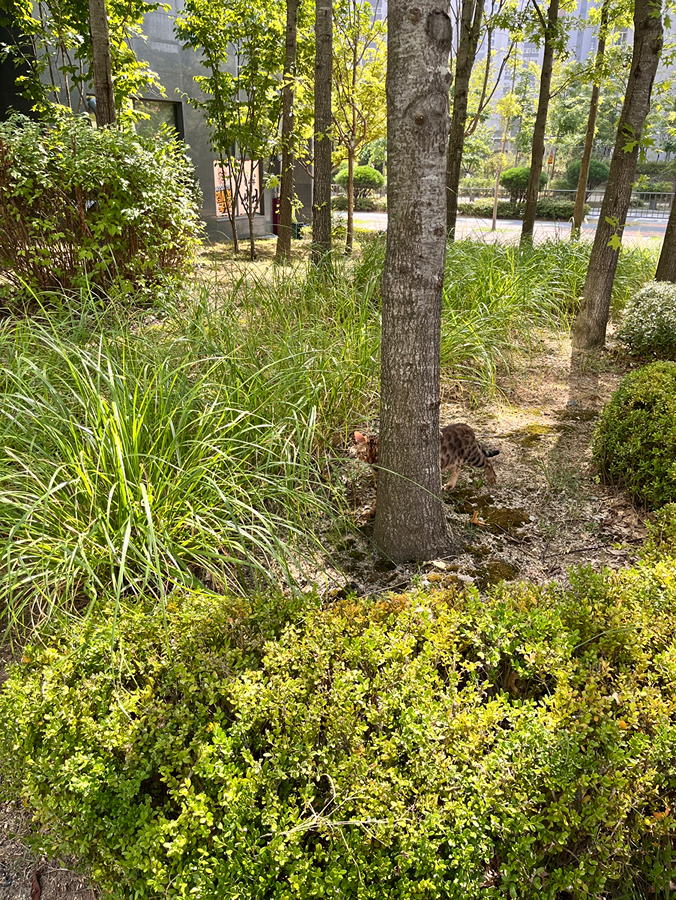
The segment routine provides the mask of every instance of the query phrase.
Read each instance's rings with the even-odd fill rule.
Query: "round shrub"
[[[162,896],[254,900],[289,900],[314,897],[488,900],[602,896],[630,873],[660,873],[660,841],[673,827],[675,763],[676,601],[674,566],[604,577],[581,572],[569,592],[523,586],[482,601],[476,593],[394,596],[374,602],[353,601],[296,615],[277,641],[261,642],[275,630],[262,608],[207,594],[169,597],[165,624],[160,610],[131,608],[115,619],[110,608],[29,647],[0,694],[0,753],[5,781],[35,809],[46,850],[77,853],[111,897],[141,900]],[[659,892],[658,875],[648,881]]]
[[[527,190],[530,173],[530,167],[512,167],[504,171],[500,177],[500,184],[510,192],[510,201],[513,203],[521,203],[525,197]],[[547,182],[548,178],[546,172],[541,172],[539,185],[541,190]]]
[[[602,412],[594,435],[593,448],[594,460],[601,475],[605,480],[625,488],[633,495],[655,508],[676,500],[676,363],[661,360],[626,375]]]
[[[587,181],[587,188],[592,189],[606,182],[611,168],[601,160],[591,159]],[[581,160],[574,160],[567,166],[565,180],[566,186],[573,190],[577,188],[580,172],[581,164]]]
[[[641,356],[653,356],[665,359],[676,360],[676,284],[669,282],[650,282],[629,300],[625,308],[622,325],[618,332],[618,338],[627,345],[631,352]]]
[[[384,184],[384,177],[379,171],[369,166],[356,166],[353,172],[353,182],[355,197],[367,197],[372,191],[381,189]],[[346,188],[348,181],[348,168],[344,167],[339,170],[334,179],[335,183]]]
[[[16,115],[0,125],[0,282],[0,297],[6,301],[36,291],[72,290],[89,286],[105,290],[113,284],[139,289],[151,286],[167,275],[180,274],[192,260],[200,231],[199,194],[194,181],[192,167],[179,142],[167,139],[148,140],[128,131],[93,128],[88,118],[65,114],[49,125]]]

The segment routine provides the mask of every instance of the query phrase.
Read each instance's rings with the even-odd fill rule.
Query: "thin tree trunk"
[[[447,213],[447,228],[449,240],[454,240],[456,227],[459,185],[467,115],[470,79],[475,60],[478,44],[485,0],[463,0],[461,15],[461,32],[456,61],[453,106],[449,138],[446,185]]]
[[[499,195],[499,190],[500,178],[502,171],[502,167],[506,144],[509,131],[509,120],[507,120],[503,134],[500,158],[497,169],[493,201],[492,226],[491,231],[496,230]]]
[[[595,64],[594,81],[593,85],[583,154],[581,162],[574,209],[571,236],[579,238],[584,212],[584,206],[586,198],[586,191],[595,133],[599,99],[601,73],[604,59],[606,34],[609,12],[609,0],[604,0],[601,13],[601,19]]]
[[[353,248],[354,218],[354,168],[355,154],[351,146],[348,150],[348,169],[347,192],[347,229],[345,253],[350,254]]]
[[[92,51],[92,62],[94,90],[96,101],[96,120],[98,128],[115,124],[116,116],[108,22],[105,0],[89,0],[89,22]]]
[[[439,457],[440,360],[441,307],[446,244],[446,206],[438,202],[445,188],[447,139],[449,127],[448,94],[451,77],[447,69],[451,47],[451,25],[444,0],[418,0],[412,7],[408,0],[390,0],[388,11],[388,67],[386,84],[388,113],[388,215],[387,245],[382,291],[381,393],[378,495],[374,534],[375,543],[395,561],[432,558],[449,546],[441,487]]]
[[[537,112],[534,128],[529,180],[527,189],[521,237],[521,243],[532,243],[538,195],[543,164],[546,126],[550,95],[550,91],[559,8],[559,0],[550,0],[546,24],[543,22],[545,41]],[[536,6],[539,16],[539,8]]]
[[[282,147],[279,223],[275,257],[278,262],[290,260],[294,186],[293,169],[295,160],[294,135],[295,120],[294,111],[294,82],[296,71],[297,41],[297,27],[299,0],[287,0],[286,31],[283,96],[282,131],[281,139]]]
[[[676,196],[674,196],[660,256],[655,277],[656,281],[665,281],[676,282]]]
[[[228,186],[232,186],[232,163],[229,159],[227,168],[230,173],[229,185],[226,182],[225,171],[226,173],[226,164],[222,155],[219,156],[224,189],[224,196],[228,216],[231,226],[233,241],[233,252],[235,257],[239,251],[239,243],[236,222],[236,210],[238,199],[238,191],[231,192],[230,201],[227,200],[228,190]]]
[[[650,108],[650,97],[663,41],[663,30],[661,12],[661,0],[635,0],[634,23],[634,42],[631,68],[607,183],[586,278],[581,309],[575,321],[573,331],[573,347],[582,351],[604,347],[613,283],[618,260],[622,234],[629,205],[644,124]]]
[[[331,192],[332,152],[331,129],[332,120],[331,109],[332,79],[332,0],[316,0],[315,36],[316,46],[314,85],[314,174],[313,191],[312,258],[315,265],[326,259],[331,250]]]

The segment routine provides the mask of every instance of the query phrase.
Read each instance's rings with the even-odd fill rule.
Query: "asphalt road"
[[[457,221],[457,229],[456,233],[458,237],[479,237],[485,240],[518,240],[521,232],[521,220],[498,220],[496,231],[491,232],[491,219],[459,217]],[[629,217],[624,230],[623,243],[660,243],[664,236],[667,220],[637,219]],[[537,221],[535,227],[534,237],[536,241],[556,237],[567,238],[570,234],[570,222],[553,222]],[[385,230],[387,226],[387,213],[378,212],[370,213],[357,212],[354,216],[355,227],[373,230]],[[582,231],[584,235],[592,237],[596,229],[598,219],[591,219],[583,224]]]

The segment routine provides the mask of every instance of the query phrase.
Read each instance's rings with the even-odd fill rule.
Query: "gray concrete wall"
[[[188,102],[188,98],[200,98],[201,93],[194,80],[195,75],[205,74],[199,54],[192,50],[183,48],[174,35],[174,22],[181,6],[181,0],[168,0],[171,9],[153,11],[146,16],[143,27],[146,40],[138,39],[132,43],[138,58],[145,60],[158,75],[165,92],[164,98],[159,92],[143,94],[144,98],[169,101],[180,104],[183,137],[188,147],[188,154],[194,165],[204,198],[203,215],[209,236],[215,240],[231,238],[231,228],[227,217],[217,217],[214,175],[214,163],[218,158],[210,148],[210,133],[201,112]],[[261,214],[255,216],[254,233],[258,235],[270,234],[272,230],[272,196],[268,190],[263,195]],[[247,237],[249,233],[248,220],[245,216],[237,218],[237,229],[239,237]]]

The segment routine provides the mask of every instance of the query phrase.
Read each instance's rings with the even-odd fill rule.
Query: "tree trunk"
[[[672,201],[672,206],[665,234],[662,248],[655,277],[656,281],[665,281],[676,282],[676,195]]]
[[[501,177],[504,154],[509,132],[509,121],[507,118],[505,125],[502,142],[500,157],[497,168],[493,200],[492,224],[491,231],[496,230],[499,195],[500,175]]]
[[[378,495],[374,534],[375,543],[395,561],[433,558],[449,546],[441,487],[439,452],[440,359],[441,307],[446,244],[446,207],[438,202],[445,188],[446,152],[449,127],[448,94],[451,78],[448,67],[451,44],[451,25],[444,0],[418,0],[412,7],[408,0],[390,0],[388,11],[388,66],[386,83],[388,114],[388,222],[386,255],[382,286],[381,392]]]
[[[92,51],[92,71],[96,106],[95,110],[97,126],[102,127],[115,124],[116,115],[112,73],[111,55],[108,22],[105,0],[89,0],[89,22]]]
[[[457,216],[458,194],[467,115],[470,79],[475,60],[478,44],[485,0],[463,0],[461,15],[461,31],[456,61],[453,106],[449,139],[446,182],[447,216],[447,230],[449,240],[454,240]]]
[[[537,112],[534,129],[529,181],[528,183],[521,236],[521,243],[532,243],[538,196],[544,156],[545,134],[549,103],[559,8],[559,0],[550,0],[547,17],[546,27],[544,27],[544,51]]]
[[[315,36],[316,40],[316,49],[314,83],[314,175],[313,190],[312,258],[315,265],[326,259],[331,250],[331,192],[332,152],[331,129],[332,118],[331,111],[332,77],[332,0],[316,0]]]
[[[584,206],[586,198],[586,191],[593,146],[598,108],[600,88],[600,81],[605,51],[605,42],[609,11],[609,0],[604,0],[602,8],[597,51],[595,59],[595,72],[583,154],[581,164],[577,188],[573,217],[571,237],[579,237],[584,213]]]
[[[293,169],[295,160],[294,135],[295,120],[294,111],[294,83],[296,71],[297,39],[297,27],[299,0],[287,0],[286,35],[283,93],[282,133],[281,137],[282,149],[279,222],[275,257],[278,262],[289,260],[291,251],[291,236],[293,212],[293,196],[294,186]]]
[[[354,168],[355,154],[351,146],[348,150],[348,169],[347,192],[347,228],[345,254],[351,254],[353,247],[354,219]]]
[[[581,309],[575,321],[573,331],[573,347],[582,351],[604,347],[613,283],[618,260],[622,234],[630,201],[632,185],[635,177],[640,142],[646,117],[650,108],[650,95],[659,60],[663,39],[661,0],[635,0],[634,23],[634,42],[631,68],[605,192],[585,283]]]

